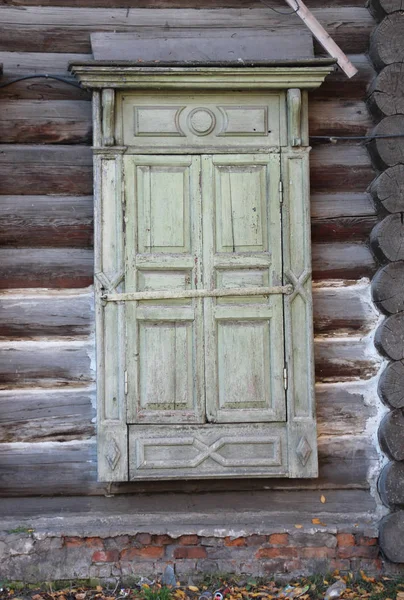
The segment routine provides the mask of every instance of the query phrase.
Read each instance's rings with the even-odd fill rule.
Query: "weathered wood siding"
[[[0,300],[0,493],[5,496],[103,494],[104,486],[96,483],[94,360],[92,293],[92,172],[90,95],[85,91],[53,79],[28,79],[0,89]],[[371,303],[368,280],[377,268],[368,244],[369,233],[378,219],[367,189],[375,175],[365,146],[355,140],[334,143],[314,143],[311,158],[312,218],[315,318],[315,343],[319,432],[320,479],[302,482],[284,480],[193,483],[129,484],[114,486],[116,493],[143,490],[258,489],[264,485],[276,488],[347,489],[344,498],[349,499],[349,488],[369,489],[368,471],[379,461],[368,423],[375,414],[376,393],[373,379],[381,366],[371,339],[378,316]],[[24,75],[45,73],[69,77],[66,68],[69,60],[90,58],[90,31],[130,31],[135,27],[195,27],[240,26],[254,29],[277,26],[279,17],[256,0],[143,0],[135,3],[131,0],[1,0],[0,5],[0,60],[4,65],[3,83]],[[352,81],[336,72],[310,99],[310,135],[360,136],[369,132],[373,125],[365,103],[366,91],[375,74],[365,55],[374,22],[362,0],[310,0],[308,5],[360,71]],[[287,5],[281,0],[272,1],[273,6],[287,12]]]

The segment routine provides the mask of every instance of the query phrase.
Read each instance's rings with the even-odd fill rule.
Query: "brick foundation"
[[[152,535],[144,532],[133,535],[119,535],[112,537],[88,537],[59,535],[53,538],[51,534],[30,532],[2,535],[0,543],[0,557],[2,561],[2,576],[13,580],[38,581],[88,577],[106,579],[113,577],[121,577],[123,581],[131,576],[141,575],[154,577],[162,573],[167,564],[174,564],[179,579],[189,574],[195,578],[200,573],[232,573],[265,576],[297,577],[308,574],[338,570],[355,572],[361,569],[370,574],[379,574],[385,569],[379,554],[378,540],[373,536],[375,531],[352,532],[290,528],[290,530],[267,535],[257,534],[236,537],[226,536],[201,536],[190,534],[173,537],[166,535]]]

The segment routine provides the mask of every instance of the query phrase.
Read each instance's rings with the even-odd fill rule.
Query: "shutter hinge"
[[[285,392],[288,388],[288,368],[285,366],[283,370],[283,381]]]
[[[279,200],[282,205],[283,202],[283,183],[281,179],[279,182]]]
[[[124,376],[124,392],[126,396],[128,392],[128,374],[126,370],[125,369]]]

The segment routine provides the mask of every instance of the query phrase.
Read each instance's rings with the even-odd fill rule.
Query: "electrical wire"
[[[55,75],[51,75],[44,73],[46,74],[39,74],[29,75],[17,78],[4,83],[0,83],[0,88],[4,88],[15,83],[26,80],[40,78],[51,79],[59,81],[77,88],[81,89],[80,84],[76,82],[60,76]]]
[[[295,0],[297,7],[296,9],[288,12],[280,11],[277,9],[276,9],[270,5],[264,0],[260,0],[262,4],[263,4],[268,8],[274,12],[281,15],[290,15],[295,14],[299,11],[300,7],[297,2],[297,0]]]

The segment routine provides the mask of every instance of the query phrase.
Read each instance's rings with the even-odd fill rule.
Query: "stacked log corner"
[[[390,361],[379,379],[379,394],[382,400],[390,409],[379,426],[379,440],[381,448],[389,459],[379,478],[378,484],[380,496],[383,502],[391,511],[380,523],[380,546],[387,559],[395,563],[404,563],[404,246],[404,136],[404,111],[404,16],[402,0],[371,0],[371,11],[380,22],[371,36],[370,57],[378,73],[369,90],[369,105],[373,114],[379,121],[373,132],[376,137],[370,141],[368,148],[374,164],[380,173],[369,189],[379,210],[380,221],[371,232],[371,246],[381,265],[372,282],[373,301],[386,317],[376,332],[375,342],[378,349]]]

